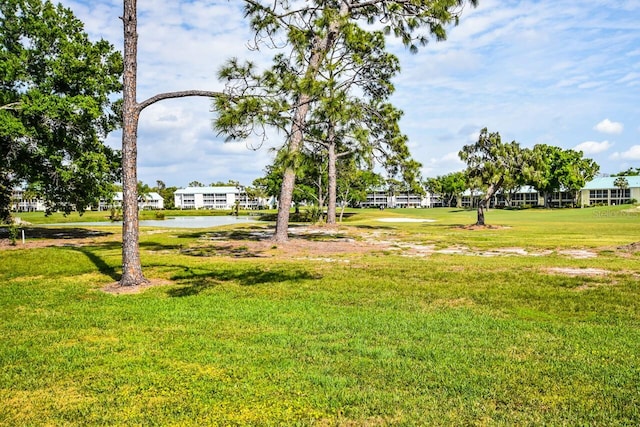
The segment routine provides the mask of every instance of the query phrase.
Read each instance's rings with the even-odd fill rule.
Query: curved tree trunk
[[[139,115],[139,110],[136,99],[137,51],[137,16],[135,0],[125,0],[123,17],[124,27],[124,41],[123,109],[122,151],[123,187],[123,238],[122,252],[123,268],[120,286],[134,286],[147,282],[142,272],[139,250],[139,236],[137,188],[137,131]]]
[[[490,201],[494,196],[497,191],[502,187],[503,177],[497,183],[489,185],[486,192],[485,197],[479,200],[477,211],[477,220],[476,225],[483,226],[485,225],[485,211]]]
[[[482,200],[478,203],[477,212],[477,220],[476,225],[483,226],[485,225],[485,223],[484,206],[486,202]]]

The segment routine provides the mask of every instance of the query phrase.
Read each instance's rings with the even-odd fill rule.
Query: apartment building
[[[46,207],[43,200],[37,198],[33,198],[26,195],[25,190],[20,188],[15,188],[12,190],[11,201],[11,210],[17,212],[26,212],[45,211]]]
[[[174,201],[177,209],[217,209],[230,210],[235,208],[237,203],[239,208],[245,210],[258,209],[267,205],[267,201],[259,198],[250,198],[246,192],[242,187],[228,186],[220,186],[216,187],[189,187],[177,190],[174,194]]]
[[[421,195],[410,193],[402,193],[390,194],[387,190],[381,189],[376,189],[367,194],[366,200],[358,203],[358,207],[365,208],[425,208],[437,206],[440,202],[439,196],[428,193],[425,195]]]
[[[627,183],[627,188],[620,188],[614,184],[618,177],[605,177],[597,178],[587,183],[581,191],[579,196],[580,202],[583,206],[596,205],[616,205],[628,203],[633,199],[640,201],[640,176],[626,176],[625,179]]]

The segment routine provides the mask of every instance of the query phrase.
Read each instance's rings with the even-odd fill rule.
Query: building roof
[[[620,177],[600,177],[588,182],[583,188],[584,190],[603,189],[613,189],[617,188],[614,184],[615,180]],[[633,188],[640,187],[640,176],[625,176],[624,178],[627,180],[629,188]]]
[[[176,190],[174,194],[230,194],[228,193],[237,194],[240,192],[238,188],[234,186],[218,186],[216,187],[189,187],[182,189]]]

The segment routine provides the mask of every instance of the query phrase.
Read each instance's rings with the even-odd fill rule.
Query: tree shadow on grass
[[[258,241],[267,240],[273,235],[273,227],[256,226],[252,226],[239,229],[221,230],[203,231],[178,234],[177,238],[205,239],[214,241],[217,240],[236,240],[240,241],[244,240],[251,241]]]
[[[82,228],[68,227],[69,228],[49,227],[19,227],[19,230],[24,230],[26,239],[40,239],[61,240],[79,239],[101,237],[112,235],[112,232],[101,231]],[[8,237],[8,231],[7,227],[0,227],[0,237]]]
[[[260,257],[262,252],[258,251],[250,252],[247,247],[228,245],[222,242],[267,242],[271,240],[274,234],[273,228],[257,227],[252,227],[239,230],[220,230],[190,233],[178,235],[179,238],[186,238],[197,239],[200,241],[209,241],[213,244],[193,246],[180,251],[181,253],[194,256],[204,256],[223,255],[237,257]],[[296,239],[316,242],[329,241],[340,241],[351,240],[354,238],[343,232],[331,227],[313,227],[305,225],[290,225],[288,236],[291,241]],[[218,245],[214,242],[220,242]]]
[[[141,249],[152,252],[167,252],[182,255],[198,257],[206,257],[225,256],[237,258],[257,258],[262,256],[263,251],[257,250],[252,250],[246,246],[235,246],[231,244],[217,243],[194,245],[172,244],[167,244],[155,242],[140,242],[139,245]]]
[[[155,242],[141,241],[139,244],[140,249],[144,249],[150,251],[178,251],[182,248],[183,244],[167,244]]]
[[[237,258],[258,258],[262,256],[263,251],[257,250],[251,250],[245,246],[236,247],[231,245],[218,244],[220,245],[213,245],[194,247],[186,248],[180,250],[180,254],[184,255],[200,257],[227,256]]]
[[[95,253],[97,251],[119,249],[121,247],[120,243],[112,242],[108,242],[98,245],[100,246],[82,247],[73,247],[70,249],[81,253],[89,259],[96,267],[100,273],[108,276],[115,281],[119,281],[121,277],[116,268],[105,262],[104,259],[99,256]]]
[[[297,233],[293,232],[288,234],[290,239],[300,239],[308,241],[318,242],[329,241],[335,242],[336,241],[344,241],[353,240],[353,237],[346,234],[342,232],[334,231],[328,231],[313,232]]]
[[[183,286],[176,288],[169,289],[166,294],[171,297],[183,297],[196,295],[208,289],[230,282],[238,283],[241,286],[254,286],[287,282],[297,282],[307,280],[321,280],[322,276],[302,270],[293,270],[283,269],[279,270],[265,269],[258,269],[254,266],[249,269],[222,269],[218,270],[198,268],[183,267],[183,271],[171,277],[171,280],[178,284]]]

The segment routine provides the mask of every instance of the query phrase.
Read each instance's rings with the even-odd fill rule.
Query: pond
[[[257,221],[254,217],[246,216],[182,216],[178,217],[168,217],[163,220],[140,220],[138,225],[142,226],[176,228],[205,228],[235,224],[256,222]],[[52,226],[82,226],[86,227],[101,226],[113,226],[122,225],[122,221],[100,221],[98,222],[84,222],[64,223],[46,224]]]

